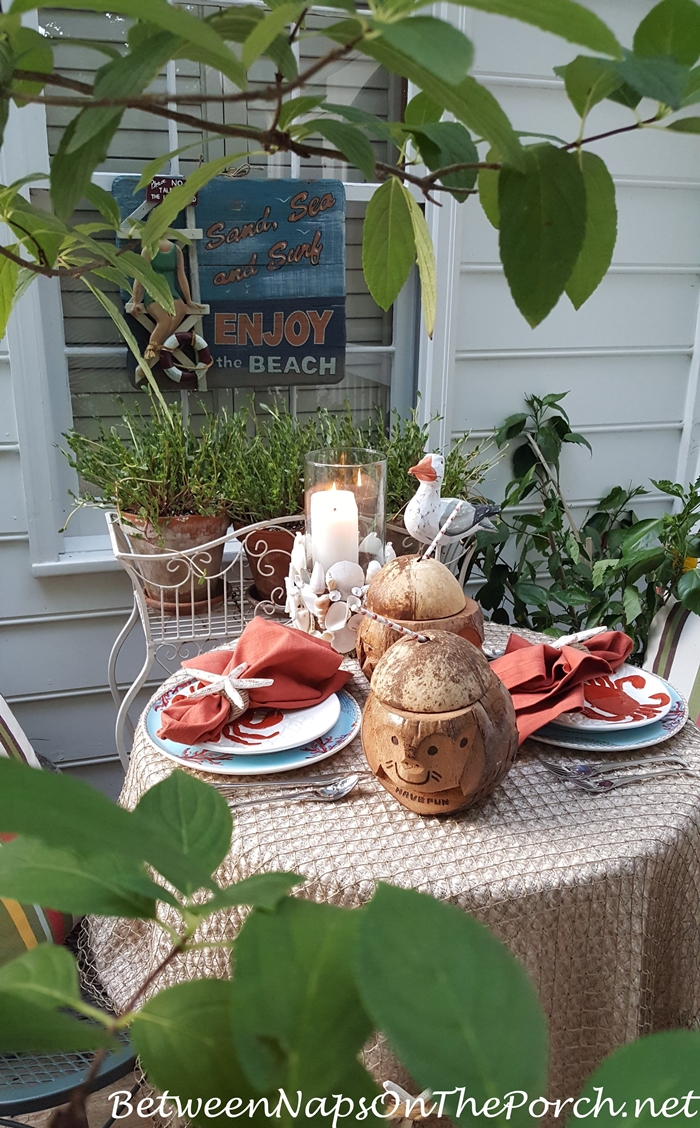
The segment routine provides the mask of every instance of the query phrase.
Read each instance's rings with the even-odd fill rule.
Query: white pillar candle
[[[346,490],[338,490],[334,486],[328,490],[315,491],[310,495],[309,504],[312,561],[320,562],[325,573],[333,564],[346,560],[358,564],[358,508],[353,492]]]

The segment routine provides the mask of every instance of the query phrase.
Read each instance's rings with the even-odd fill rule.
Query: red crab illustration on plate
[[[582,710],[583,715],[594,720],[605,720],[612,723],[616,723],[654,719],[670,702],[669,694],[661,692],[651,694],[647,702],[642,703],[624,691],[623,686],[627,684],[634,689],[643,690],[646,685],[646,679],[640,674],[628,674],[617,679],[607,675],[592,679],[585,684],[585,704]]]

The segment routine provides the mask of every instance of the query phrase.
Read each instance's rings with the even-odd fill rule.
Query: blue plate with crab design
[[[355,699],[345,690],[339,690],[340,712],[338,720],[326,734],[302,746],[277,752],[246,754],[218,751],[199,745],[186,746],[161,737],[157,734],[161,723],[159,714],[181,687],[175,686],[161,695],[152,706],[146,719],[147,734],[155,748],[184,767],[225,775],[262,775],[286,772],[324,760],[349,744],[360,731],[362,711]]]
[[[666,681],[659,678],[672,698],[670,709],[662,718],[640,728],[622,729],[615,725],[594,731],[560,727],[553,721],[533,733],[531,739],[563,749],[598,752],[628,752],[645,748],[664,742],[679,733],[688,719],[688,706],[683,696]]]

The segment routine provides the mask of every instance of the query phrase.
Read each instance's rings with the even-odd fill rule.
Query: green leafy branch
[[[423,12],[426,0],[372,0],[368,9],[357,9],[353,0],[333,0],[340,18],[322,28],[308,26],[309,6],[300,0],[231,8],[203,19],[157,0],[113,0],[110,10],[132,20],[126,54],[110,48],[91,85],[55,73],[51,39],[21,25],[21,13],[44,6],[49,0],[17,0],[0,19],[0,131],[4,128],[12,99],[19,107],[33,103],[76,109],[50,166],[50,220],[21,223],[18,212],[30,207],[19,188],[3,190],[3,217],[18,242],[1,249],[0,331],[4,329],[13,301],[35,275],[109,278],[125,287],[137,274],[136,263],[94,241],[84,225],[70,226],[70,216],[85,194],[101,212],[105,232],[121,230],[105,199],[96,205],[92,174],[102,161],[128,107],[216,136],[253,143],[261,153],[289,152],[304,158],[336,159],[356,166],[370,182],[383,181],[369,205],[363,231],[363,267],[370,293],[384,310],[394,302],[415,263],[419,267],[427,332],[432,335],[437,306],[436,270],[429,225],[419,200],[438,204],[437,194],[447,193],[460,203],[477,193],[490,221],[499,229],[499,253],[515,304],[533,327],[546,317],[565,291],[577,310],[596,289],[611,263],[617,228],[614,185],[604,161],[583,148],[594,141],[649,127],[699,133],[700,118],[684,116],[662,126],[666,118],[700,100],[700,7],[692,0],[662,0],[638,25],[631,49],[624,48],[597,15],[574,0],[453,0],[467,6],[521,20],[596,53],[578,56],[557,71],[582,122],[575,141],[547,138],[528,145],[514,129],[496,98],[469,74],[474,46],[456,26]],[[323,70],[359,52],[420,89],[398,122],[389,122],[356,107],[331,104],[319,95],[301,93]],[[152,93],[148,87],[173,58],[202,62],[219,70],[234,90],[225,94]],[[151,249],[195,192],[247,151],[202,165],[155,209],[140,232]],[[269,109],[270,119],[264,127],[221,122],[186,112],[186,106],[239,102]],[[623,104],[636,115],[633,124],[586,135],[588,116],[606,99]],[[300,73],[292,46],[298,38],[323,37],[333,45]],[[264,57],[275,66],[274,82],[252,83],[249,71]],[[657,101],[657,113],[642,120],[635,111],[644,96]],[[395,161],[377,159],[377,141],[399,152]],[[88,10],[105,12],[107,0],[88,0]],[[168,156],[150,166],[153,175]]]
[[[483,925],[455,906],[414,891],[381,884],[363,908],[347,909],[287,895],[303,879],[294,874],[260,874],[222,889],[212,877],[230,847],[231,815],[221,793],[179,769],[145,793],[133,811],[125,811],[80,781],[0,759],[0,828],[18,836],[0,847],[0,896],[54,904],[64,911],[143,920],[171,935],[171,949],[133,993],[119,1016],[109,1016],[81,998],[77,964],[67,948],[42,944],[0,968],[0,1052],[68,1052],[94,1050],[93,1072],[119,1032],[127,1029],[149,1080],[184,1119],[204,1128],[212,1115],[246,1115],[259,1126],[274,1118],[291,1127],[301,1112],[328,1127],[352,1112],[376,1127],[396,1108],[360,1063],[360,1053],[373,1031],[381,1031],[419,1088],[431,1090],[427,1111],[472,1124],[474,1106],[499,1124],[524,1128],[532,1122],[527,1100],[545,1097],[549,1048],[545,1015],[523,967]],[[642,1100],[646,1113],[636,1119],[645,1128],[669,1093],[692,1091],[700,1048],[700,1033],[679,1029],[652,1035],[613,1053],[585,1084],[581,1100],[594,1103],[599,1085],[617,1108]],[[193,979],[159,990],[162,974],[179,953],[222,945],[232,948],[232,979]],[[204,928],[210,915],[240,905],[252,907],[236,939],[209,942]],[[74,1128],[85,1122],[85,1084],[49,1123]],[[164,923],[165,914],[180,915],[180,931]],[[596,1116],[609,1128],[613,1117],[603,1109]]]

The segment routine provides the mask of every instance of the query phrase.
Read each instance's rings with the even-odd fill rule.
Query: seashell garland
[[[309,574],[307,563],[307,546],[303,534],[297,533],[292,551],[289,573],[285,580],[287,597],[285,609],[294,627],[330,642],[339,653],[348,653],[355,648],[357,631],[362,620],[361,603],[370,581],[382,566],[381,558],[369,561],[366,572],[360,565],[346,560],[335,563],[324,573],[322,566],[317,560]],[[388,543],[383,554],[387,562],[395,556],[392,546]],[[380,548],[380,539],[373,534]],[[377,547],[372,541],[373,551]]]

